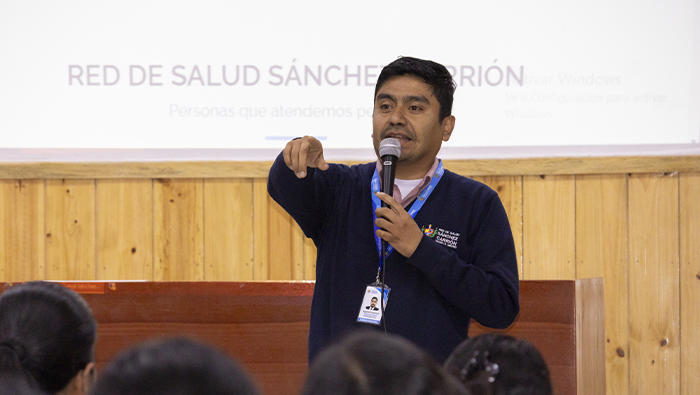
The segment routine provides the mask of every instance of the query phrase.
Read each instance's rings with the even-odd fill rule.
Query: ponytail
[[[56,283],[32,282],[15,286],[5,291],[0,297],[0,375],[7,377],[23,377],[27,384],[49,394],[59,393],[90,362],[94,361],[94,345],[96,337],[96,324],[88,305],[77,293]]]

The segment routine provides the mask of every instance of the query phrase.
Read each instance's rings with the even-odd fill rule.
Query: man
[[[366,309],[374,311],[378,311],[379,309],[380,308],[376,307],[378,300],[378,298],[376,297],[372,297],[370,303],[370,305],[365,307]]]
[[[312,305],[309,345],[309,361],[326,345],[350,331],[373,326],[357,319],[364,293],[378,292],[379,254],[375,237],[383,239],[396,250],[388,256],[384,270],[385,286],[391,290],[380,319],[388,331],[405,337],[428,351],[438,362],[443,363],[454,348],[465,339],[471,317],[486,326],[502,328],[511,324],[519,312],[517,263],[512,235],[505,211],[496,193],[484,185],[443,169],[442,164],[436,157],[442,143],[450,138],[455,124],[451,111],[455,84],[446,68],[434,62],[403,57],[385,67],[378,78],[374,96],[373,141],[376,152],[383,138],[392,137],[400,141],[401,153],[396,169],[394,197],[375,191],[372,180],[380,180],[381,162],[350,166],[325,163],[321,141],[309,136],[290,141],[272,166],[268,182],[268,192],[296,221],[317,246],[316,282]],[[381,208],[374,196],[390,206]]]

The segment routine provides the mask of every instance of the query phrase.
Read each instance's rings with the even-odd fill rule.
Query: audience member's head
[[[92,390],[91,395],[257,395],[258,391],[253,381],[239,364],[220,351],[212,347],[187,338],[175,338],[162,340],[152,340],[133,347],[122,352],[102,371]]]
[[[0,370],[3,375],[24,380],[28,387],[50,394],[72,395],[86,394],[94,376],[94,346],[96,338],[96,323],[89,307],[83,298],[73,291],[55,283],[39,282],[32,282],[11,287],[0,296]]]
[[[338,395],[396,395],[467,394],[464,389],[424,352],[408,341],[398,337],[374,331],[367,331],[351,335],[340,342],[325,349],[312,363],[302,394],[307,395],[333,394]]]
[[[445,367],[448,372],[462,381],[470,392],[474,395],[552,395],[552,389],[548,367],[540,353],[531,343],[524,339],[517,339],[507,335],[488,333],[467,340],[457,347],[445,363]]]

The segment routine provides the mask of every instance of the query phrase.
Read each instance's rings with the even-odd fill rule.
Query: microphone
[[[394,138],[386,138],[380,142],[379,149],[379,155],[382,161],[383,169],[381,192],[386,193],[393,197],[393,191],[397,161],[401,154],[401,146],[399,140]],[[388,207],[388,205],[382,201],[382,207]]]
[[[397,161],[401,154],[401,146],[399,140],[394,138],[385,138],[380,142],[379,149],[379,155],[382,162],[383,170],[381,192],[386,193],[393,197],[393,191],[395,176]],[[387,320],[385,316],[385,308],[384,304],[385,298],[385,283],[384,278],[386,270],[387,247],[388,243],[382,239],[381,244],[380,269],[382,277],[381,285],[382,285],[380,306],[382,314],[382,320],[384,324],[384,330],[386,334]],[[381,206],[388,207],[388,204],[382,201]],[[377,281],[379,281],[379,271],[377,274]]]

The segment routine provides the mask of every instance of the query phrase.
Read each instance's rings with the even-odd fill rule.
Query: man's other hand
[[[306,176],[308,167],[317,168],[323,171],[327,170],[329,167],[323,156],[323,148],[321,142],[317,139],[311,136],[305,136],[301,138],[288,142],[283,152],[285,164],[295,173],[298,178],[303,178]]]

